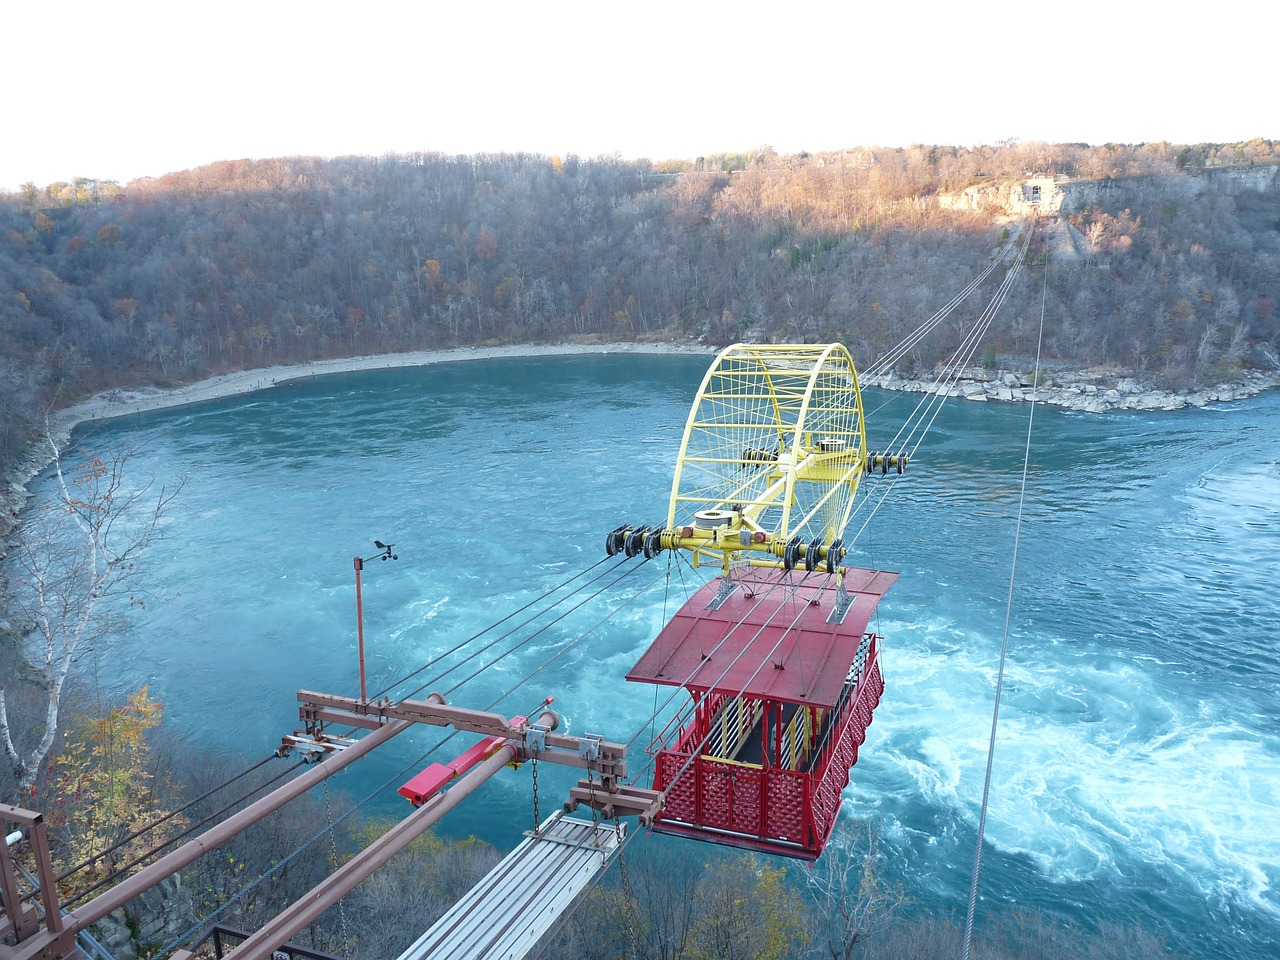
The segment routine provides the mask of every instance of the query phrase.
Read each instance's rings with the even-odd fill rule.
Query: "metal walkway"
[[[397,960],[520,960],[534,947],[617,854],[621,835],[625,835],[625,824],[619,828],[610,823],[594,823],[557,814],[543,822],[537,836],[530,835],[414,943]]]

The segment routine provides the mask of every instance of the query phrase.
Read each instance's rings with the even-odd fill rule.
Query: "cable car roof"
[[[836,706],[869,622],[881,598],[897,578],[897,573],[848,567],[844,584],[852,603],[838,622],[828,622],[838,601],[837,578],[824,573],[754,568],[735,577],[732,593],[717,606],[713,605],[723,581],[719,578],[703,586],[671,619],[627,676],[627,680],[684,687],[699,692],[713,692],[827,708]]]

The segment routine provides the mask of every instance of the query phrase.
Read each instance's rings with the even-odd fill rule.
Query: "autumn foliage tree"
[[[782,960],[803,955],[811,936],[804,901],[785,866],[775,859],[743,854],[701,856],[706,849],[686,840],[678,847],[663,843],[611,869],[610,882],[595,888],[573,912],[562,935],[544,946],[543,960],[601,960],[631,956],[640,960]]]
[[[811,939],[804,921],[803,902],[794,889],[788,885],[786,868],[749,854],[723,864],[698,891],[698,918],[693,927],[688,956],[694,960],[783,960]]]
[[[51,759],[42,780],[41,805],[47,812],[49,828],[58,842],[55,851],[60,873],[85,865],[71,876],[65,893],[73,893],[129,864],[154,846],[180,833],[187,823],[181,816],[171,816],[156,799],[169,793],[157,780],[149,734],[160,725],[164,710],[144,686],[121,703],[75,721],[62,749]],[[163,822],[147,830],[155,820]]]

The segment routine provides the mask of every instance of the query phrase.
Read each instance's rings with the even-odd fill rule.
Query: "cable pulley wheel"
[[[828,573],[835,573],[837,566],[843,559],[845,555],[842,538],[835,538],[828,547],[826,561],[826,568]]]
[[[790,571],[794,569],[799,561],[800,551],[802,543],[799,537],[793,537],[786,545],[783,552],[783,566],[785,570]]]
[[[643,549],[645,535],[652,529],[647,525],[642,525],[628,533],[625,538],[624,547],[624,552],[628,558],[632,558],[638,555]]]
[[[649,533],[644,539],[643,552],[646,559],[653,559],[661,552],[663,548],[661,544],[661,530]]]

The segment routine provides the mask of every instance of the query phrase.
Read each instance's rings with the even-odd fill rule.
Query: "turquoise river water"
[[[296,690],[358,692],[353,557],[374,555],[373,539],[394,542],[399,560],[367,564],[363,584],[370,693],[382,688],[597,562],[614,525],[662,520],[682,426],[708,358],[626,355],[469,362],[298,380],[257,394],[109,422],[76,434],[77,443],[97,453],[144,443],[133,464],[138,476],[188,480],[145,564],[157,599],[89,663],[100,686],[115,693],[146,683],[167,705],[167,722],[200,746],[261,758],[296,726]],[[1273,958],[1280,932],[1280,393],[1234,404],[1179,413],[1087,415],[1037,408],[983,874],[982,903],[1046,908],[1081,923],[1138,922],[1196,957]],[[889,876],[920,903],[964,912],[977,826],[997,660],[1005,617],[1028,405],[949,402],[913,462],[857,541],[849,562],[902,572],[878,613],[887,690],[846,794],[842,818],[879,821]],[[658,559],[551,626],[488,670],[476,669],[518,640],[514,634],[442,681],[453,702],[485,708],[568,641],[588,635],[496,707],[512,715],[552,694],[571,731],[635,741],[633,769],[642,765],[654,695],[622,677],[694,583]],[[513,846],[532,819],[528,768],[497,778],[447,820],[443,831]],[[404,735],[342,775],[342,789],[356,799],[400,774],[441,736],[427,728]],[[889,439],[918,397],[867,392],[870,447]],[[552,771],[542,783],[543,813],[558,802],[569,775]],[[391,788],[372,801],[373,810],[405,812]],[[427,671],[400,693],[436,677]]]

